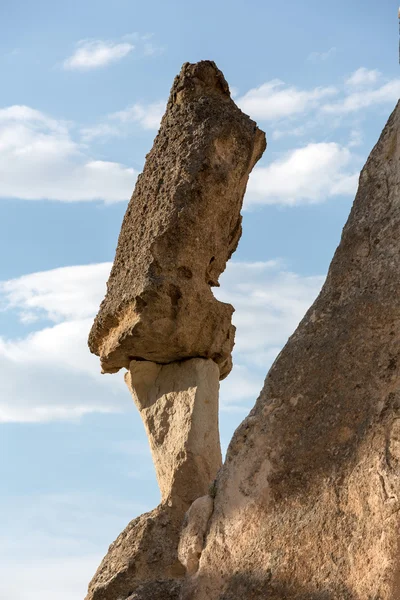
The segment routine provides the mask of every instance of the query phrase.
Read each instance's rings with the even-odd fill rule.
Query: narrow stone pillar
[[[218,422],[219,369],[214,360],[197,358],[163,365],[147,361],[131,361],[129,370],[125,379],[141,416],[148,436],[163,503],[173,505],[177,503],[189,506],[195,499],[206,494],[222,463]]]
[[[221,465],[221,455],[218,425],[218,400],[220,369],[213,360],[196,358],[185,361],[162,365],[148,361],[131,361],[125,380],[142,417],[149,440],[162,497],[160,505],[153,510],[133,520],[110,547],[90,584],[86,600],[165,600],[178,600],[179,590],[186,570],[178,558],[178,545],[186,511],[197,498],[206,495]],[[185,539],[186,543],[182,552],[192,560],[199,542],[193,537],[192,527]]]

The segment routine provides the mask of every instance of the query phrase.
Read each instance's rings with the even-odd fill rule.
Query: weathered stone
[[[219,369],[214,361],[198,358],[176,363],[160,365],[146,361],[131,361],[129,371],[126,375],[126,381],[143,420],[149,441],[163,502],[187,508],[197,498],[205,494],[222,463],[219,435],[218,420]]]
[[[213,295],[210,286],[217,286],[219,277],[237,246],[241,233],[241,207],[249,173],[265,149],[265,136],[251,119],[242,113],[230,97],[228,83],[212,61],[203,61],[196,64],[185,64],[173,85],[161,127],[138,181],[123,222],[114,263],[107,286],[107,292],[89,337],[90,351],[100,355],[103,372],[115,372],[136,359],[167,363],[193,357],[212,358],[219,366],[222,378],[231,370],[231,352],[234,341],[234,328],[231,323],[233,306],[217,301]]]
[[[133,594],[129,596],[126,600],[179,600],[181,587],[181,580],[166,580],[164,581],[156,581],[147,583],[139,586]]]
[[[112,545],[90,584],[86,600],[122,600],[133,594],[133,598],[143,600],[152,599],[174,598],[172,591],[179,589],[170,582],[182,578],[186,570],[178,560],[178,543],[185,514],[195,499],[206,494],[222,463],[218,427],[219,368],[211,359],[191,359],[178,363],[160,365],[146,361],[132,361],[126,377],[126,381],[141,415],[147,432],[163,501],[156,509],[133,520]]]
[[[198,570],[199,560],[203,549],[207,526],[213,510],[213,499],[208,495],[199,498],[193,503],[186,514],[180,538],[178,549],[178,555],[180,562],[185,566],[187,574],[192,575]]]
[[[196,576],[188,579],[182,598],[194,600],[226,600],[239,598],[249,600],[399,600],[400,596],[400,165],[400,102],[394,111],[360,175],[359,189],[350,215],[321,293],[271,368],[255,407],[236,432],[228,450],[226,462],[219,475],[209,531]]]
[[[110,546],[108,552],[90,583],[86,600],[124,600],[129,597],[142,600],[159,599],[174,597],[171,590],[177,590],[180,586],[180,581],[186,571],[178,560],[177,551],[181,526],[183,517],[183,507],[171,507],[165,504],[161,505],[149,513],[144,514],[133,520]]]

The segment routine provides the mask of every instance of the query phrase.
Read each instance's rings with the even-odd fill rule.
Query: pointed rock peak
[[[179,104],[186,101],[191,101],[196,97],[212,94],[219,94],[230,99],[230,93],[228,84],[223,74],[213,61],[205,60],[196,63],[185,63],[182,67],[180,74],[176,77],[171,91],[170,102]]]

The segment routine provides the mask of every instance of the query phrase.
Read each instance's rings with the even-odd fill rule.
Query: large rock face
[[[160,130],[138,181],[123,222],[114,264],[108,283],[106,295],[92,329],[89,340],[90,350],[101,357],[104,372],[115,372],[136,359],[167,363],[193,357],[211,358],[219,365],[222,378],[231,370],[231,352],[234,341],[234,329],[231,323],[233,306],[216,301],[211,291],[238,243],[241,233],[241,206],[249,174],[266,147],[265,136],[251,119],[241,112],[230,97],[228,83],[212,61],[203,61],[196,64],[186,63],[174,83]]]
[[[229,448],[226,462],[217,481],[213,515],[198,572],[187,580],[182,598],[194,600],[290,600],[400,600],[400,189],[400,106],[399,102],[362,172],[357,196],[321,293],[273,365],[255,407],[236,432]]]

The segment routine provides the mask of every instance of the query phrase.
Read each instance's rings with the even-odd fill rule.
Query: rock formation
[[[197,358],[167,365],[161,365],[146,361],[132,361],[126,377],[126,381],[141,415],[149,440],[163,504],[189,506],[197,498],[206,492],[222,463],[219,437],[218,418],[219,371],[215,361]]]
[[[358,192],[322,291],[272,366],[254,409],[236,431],[221,470],[217,423],[218,380],[229,372],[233,339],[230,319],[232,308],[216,301],[210,292],[240,236],[240,206],[249,171],[263,148],[263,136],[230,100],[225,80],[212,62],[184,66],[174,85],[160,132],[126,214],[106,297],[91,334],[91,348],[100,354],[104,371],[129,368],[126,379],[147,430],[162,495],[161,505],[132,522],[113,544],[90,585],[87,600],[400,600],[400,303],[399,299],[400,247],[400,102],[396,107],[360,175]]]
[[[213,511],[198,571],[185,582],[181,600],[400,600],[400,364],[400,102],[395,109],[361,173],[357,195],[322,291],[271,368],[255,407],[236,432],[230,445],[225,463],[217,479]]]
[[[123,222],[114,264],[107,286],[107,292],[89,337],[90,350],[100,356],[103,371],[111,373],[124,367],[128,369],[125,379],[144,423],[149,440],[161,493],[161,504],[151,512],[132,521],[111,546],[89,586],[87,600],[178,600],[184,575],[196,571],[213,502],[207,494],[221,464],[218,424],[219,380],[230,372],[234,332],[231,322],[233,307],[216,300],[211,291],[238,243],[241,233],[241,207],[249,173],[265,148],[265,135],[231,100],[228,86],[222,74],[211,61],[203,61],[196,64],[185,64],[174,83],[160,130],[135,189]],[[197,499],[190,511],[188,525],[178,550],[180,535],[186,512]]]
[[[91,351],[100,356],[103,370],[110,373],[129,367],[131,360],[146,360],[158,363],[167,363],[195,357],[212,358],[219,366],[222,379],[231,370],[231,353],[234,341],[234,329],[231,323],[233,306],[215,300],[210,286],[216,286],[227,261],[235,250],[241,235],[241,207],[249,173],[265,149],[265,136],[251,119],[242,113],[230,97],[229,88],[222,74],[210,60],[195,64],[185,64],[173,85],[161,127],[137,183],[123,222],[114,263],[107,286],[107,292],[90,334],[89,343]]]

